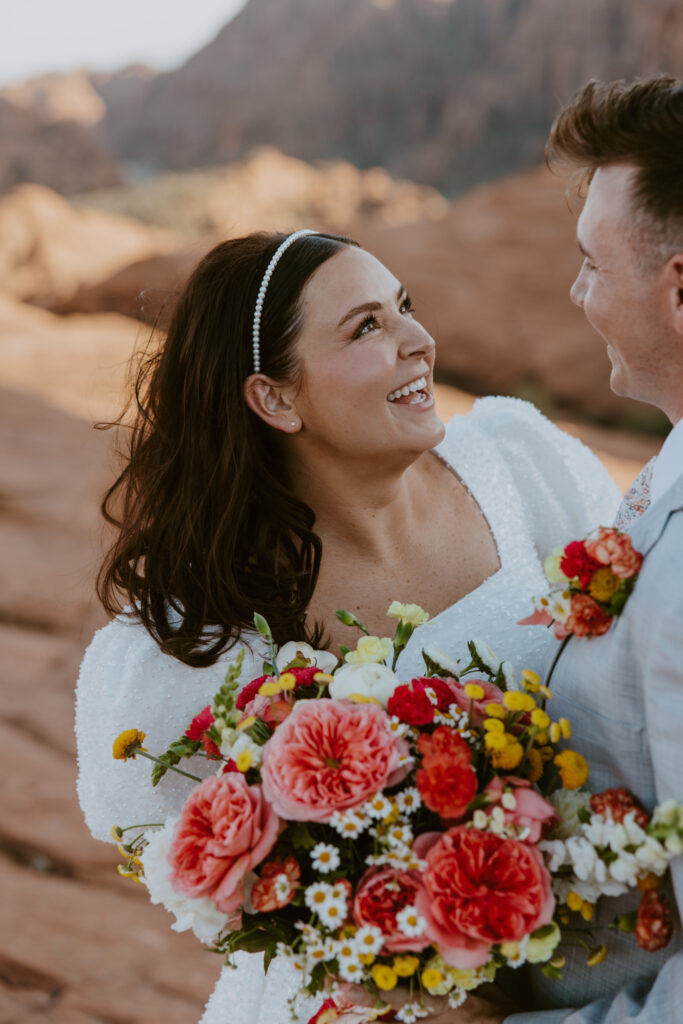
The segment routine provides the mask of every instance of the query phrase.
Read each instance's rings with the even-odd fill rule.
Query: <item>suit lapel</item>
[[[671,514],[683,508],[683,475],[681,475],[659,500],[654,503],[641,517],[632,524],[629,532],[635,549],[645,556],[659,539]]]

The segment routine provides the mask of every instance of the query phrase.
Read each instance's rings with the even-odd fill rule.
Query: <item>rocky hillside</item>
[[[500,177],[539,161],[546,132],[561,102],[590,77],[610,78],[663,71],[683,73],[683,6],[676,0],[543,0],[265,0],[252,0],[212,41],[177,70],[151,78],[136,102],[112,107],[101,124],[113,154],[161,168],[187,168],[235,160],[256,145],[271,144],[303,159],[344,158],[362,169],[380,164],[399,176],[432,183],[452,193],[478,181]]]

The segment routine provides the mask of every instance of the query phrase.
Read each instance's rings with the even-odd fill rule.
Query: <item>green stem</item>
[[[161,759],[138,748],[136,754],[144,757],[149,760],[162,765],[167,769],[175,772],[185,777],[197,782],[203,782],[201,778],[186,772],[161,760]]]
[[[124,833],[130,830],[147,828],[152,827],[163,827],[163,823],[144,823],[142,824],[137,824],[126,827],[121,829],[121,832]]]
[[[550,683],[555,670],[561,656],[565,648],[573,634],[569,633],[563,640],[557,652],[553,661],[545,684],[546,688],[550,689]],[[545,700],[542,705],[545,706]]]

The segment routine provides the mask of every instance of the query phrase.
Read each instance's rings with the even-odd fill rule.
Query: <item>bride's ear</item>
[[[244,382],[244,395],[245,401],[249,408],[266,423],[272,427],[290,434],[295,433],[301,429],[301,421],[292,402],[287,396],[285,386],[279,384],[263,374],[252,374]]]

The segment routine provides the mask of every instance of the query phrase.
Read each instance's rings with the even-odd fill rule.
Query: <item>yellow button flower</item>
[[[410,955],[395,957],[392,967],[398,977],[408,977],[413,975],[418,968],[420,962],[418,957]]]
[[[465,694],[472,700],[481,700],[485,695],[484,689],[481,685],[474,683],[469,683],[464,686]]]
[[[491,756],[493,765],[496,769],[505,770],[511,770],[517,767],[521,762],[524,756],[524,750],[522,745],[517,741],[510,743],[502,750],[494,750]]]
[[[597,570],[593,573],[589,585],[589,593],[596,601],[609,602],[619,586],[619,580],[609,568],[605,567]]]
[[[280,687],[278,683],[274,681],[267,681],[261,685],[258,691],[259,696],[272,697],[276,695],[280,692]]]
[[[251,768],[253,761],[253,756],[250,750],[246,749],[240,752],[237,757],[235,763],[239,772],[246,773]]]
[[[540,687],[540,676],[535,672],[525,668],[522,672],[522,678],[524,686],[528,691],[533,693],[538,691]]]
[[[487,751],[499,751],[504,749],[508,746],[508,742],[506,734],[499,732],[487,732],[484,738],[484,741]]]
[[[142,745],[145,739],[146,734],[140,730],[134,729],[128,729],[123,732],[115,739],[112,750],[112,755],[114,759],[126,760],[130,758],[135,759],[136,753],[145,749]]]
[[[508,710],[513,711],[530,712],[536,707],[536,703],[530,694],[519,691],[508,691],[503,694],[503,703]]]
[[[375,960],[375,955],[371,953],[363,953],[358,955],[359,960],[363,965],[368,966],[372,964]]]
[[[296,678],[294,674],[290,672],[283,672],[278,679],[280,689],[284,691],[294,690],[296,684]]]
[[[547,746],[550,741],[550,736],[548,732],[543,730],[534,735],[534,743],[539,747],[543,747]]]
[[[488,732],[496,732],[503,733],[505,729],[503,722],[497,718],[486,718],[483,723],[484,729]]]
[[[256,716],[251,715],[239,722],[235,728],[239,731],[243,731],[247,729],[257,721]]]
[[[528,752],[527,757],[529,768],[527,775],[528,780],[533,783],[537,782],[542,776],[544,763],[541,755],[537,749],[531,748]]]
[[[531,721],[533,725],[541,729],[546,729],[550,724],[550,719],[547,713],[542,708],[535,708],[531,714]]]
[[[566,739],[570,738],[571,734],[571,726],[569,721],[567,718],[561,717],[558,722],[562,736],[562,737]]]
[[[436,968],[426,968],[421,975],[422,984],[428,989],[435,988],[444,980],[444,976],[443,972]]]
[[[386,965],[380,964],[375,964],[371,970],[372,979],[380,990],[389,991],[396,987],[398,980],[398,976],[392,968]]]
[[[561,730],[559,725],[556,721],[551,723],[549,733],[550,741],[553,743],[558,743],[561,737]]]
[[[583,756],[576,752],[571,750],[564,750],[554,758],[554,762],[559,768],[563,786],[567,789],[577,789],[584,785],[588,778],[589,772],[587,763]]]
[[[485,709],[489,717],[503,719],[507,717],[506,710],[500,704],[494,703],[488,703]]]
[[[577,912],[581,910],[583,903],[582,897],[572,890],[567,894],[566,903],[570,910]]]
[[[604,961],[607,955],[607,946],[604,944],[591,951],[591,955],[587,961],[587,966],[592,967]]]
[[[352,664],[379,663],[386,660],[393,650],[393,641],[389,638],[380,638],[376,636],[363,636],[358,640],[356,651],[350,651],[346,654],[345,659],[347,663]]]

